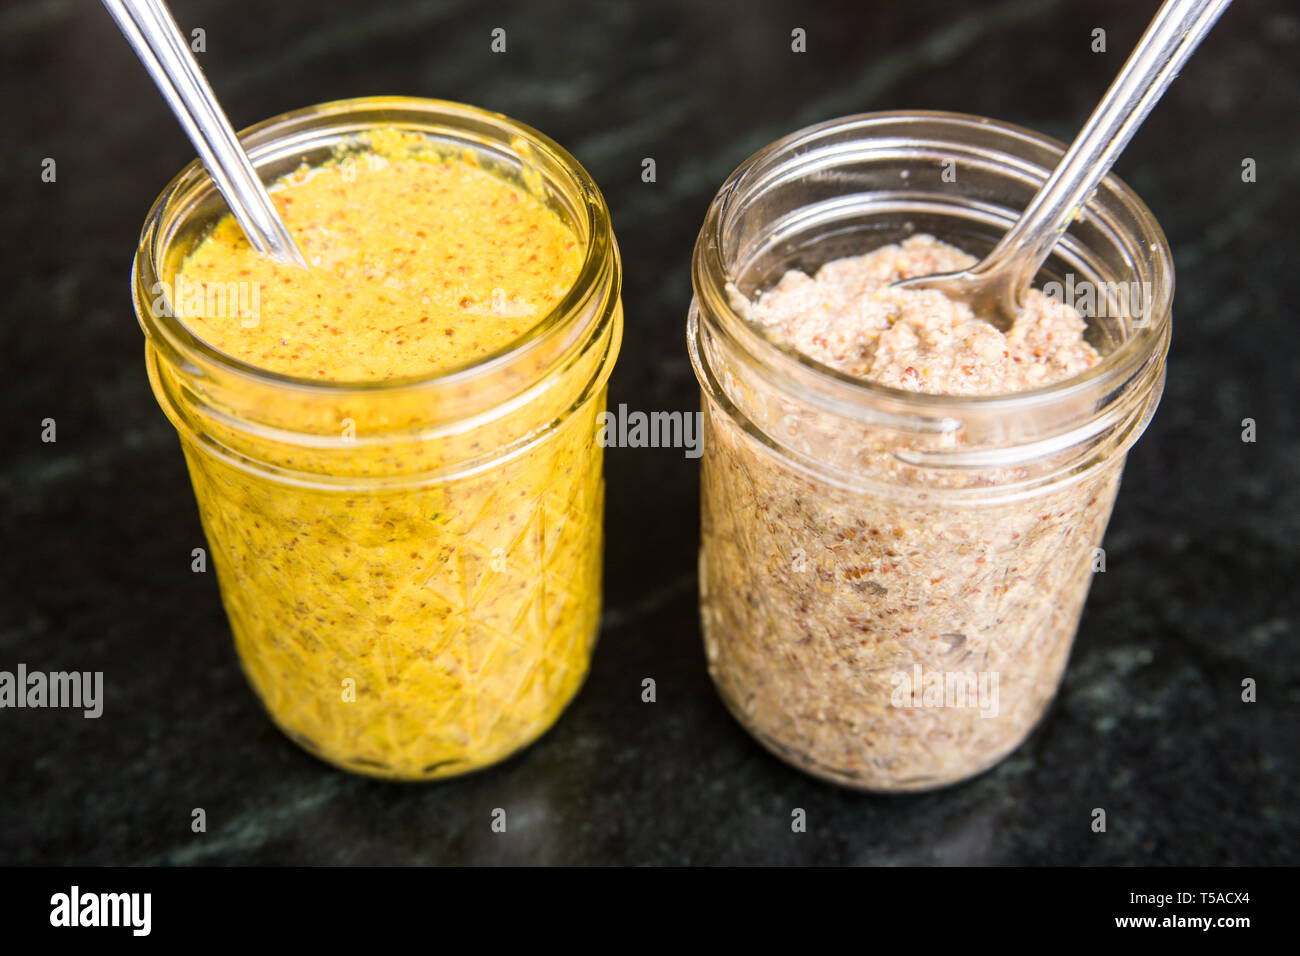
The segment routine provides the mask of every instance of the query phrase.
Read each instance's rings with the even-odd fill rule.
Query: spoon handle
[[[195,147],[203,163],[253,247],[283,263],[307,267],[307,263],[284,224],[203,75],[189,47],[163,0],[103,0],[104,5],[150,74]]]
[[[1107,92],[1059,164],[1016,223],[974,272],[1003,274],[1006,291],[1016,299],[1030,285],[1045,260],[1135,132],[1198,45],[1232,0],[1166,0]]]

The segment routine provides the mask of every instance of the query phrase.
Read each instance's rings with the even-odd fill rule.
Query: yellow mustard
[[[595,416],[603,409],[603,378],[599,395],[576,408],[563,380],[536,400],[558,404],[543,414],[558,423],[540,440],[484,468],[433,482],[381,485],[362,490],[295,483],[238,463],[240,456],[311,473],[339,472],[358,477],[426,472],[451,456],[436,442],[369,442],[369,433],[402,417],[404,410],[329,409],[331,424],[356,435],[345,456],[282,443],[210,417],[202,424],[210,446],[237,448],[241,455],[213,455],[191,437],[182,441],[242,666],[277,725],[308,750],[344,768],[390,778],[431,780],[495,763],[539,736],[555,721],[585,678],[598,623],[603,485]],[[252,250],[232,217],[222,218],[183,260],[173,283],[178,316],[205,343],[254,367],[300,379],[365,383],[443,372],[496,352],[528,332],[572,287],[582,264],[582,243],[556,213],[526,187],[482,167],[472,156],[431,150],[420,137],[384,129],[327,164],[290,174],[271,192],[277,207],[313,267],[309,272],[276,264]],[[234,283],[256,290],[235,309],[183,308],[188,289]],[[150,368],[156,390],[183,413],[185,382],[159,362]],[[556,375],[589,380],[596,358],[566,364]],[[295,415],[289,398],[261,418]]]

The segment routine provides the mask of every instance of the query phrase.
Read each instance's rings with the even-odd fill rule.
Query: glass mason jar
[[[133,266],[134,305],[146,336],[146,362],[156,398],[179,433],[240,661],[250,682],[278,727],[310,752],[347,770],[401,780],[452,776],[497,762],[533,741],[553,724],[584,681],[597,633],[600,610],[603,497],[602,452],[595,439],[607,381],[621,341],[621,266],[607,208],[596,185],[575,159],[548,138],[499,114],[449,102],[386,97],[335,102],[284,114],[247,129],[240,137],[264,181],[320,163],[362,131],[385,127],[417,132],[439,145],[476,153],[482,166],[525,186],[561,217],[585,250],[579,274],[567,295],[527,333],[497,352],[434,375],[367,383],[307,380],[259,369],[209,347],[171,315],[164,295],[184,258],[226,209],[204,169],[192,163],[163,191],[147,218]]]
[[[930,789],[965,779],[997,763],[1023,741],[1047,708],[1061,680],[1108,522],[1127,451],[1149,422],[1163,389],[1173,278],[1168,244],[1150,212],[1118,178],[1107,176],[1037,278],[1040,284],[1056,281],[1075,299],[1102,361],[1075,378],[1013,394],[959,397],[908,392],[844,374],[772,342],[742,317],[744,302],[794,268],[813,274],[822,264],[925,232],[982,257],[1010,225],[1062,156],[1060,144],[1014,126],[957,113],[914,112],[857,115],[803,129],[759,151],[729,177],[709,209],[695,249],[687,343],[703,395],[705,430],[702,482],[701,612],[708,667],[721,698],[744,727],[775,754],[812,775],[863,790],[888,792]]]

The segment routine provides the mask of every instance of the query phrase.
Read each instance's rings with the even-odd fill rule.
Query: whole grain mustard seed
[[[327,166],[300,170],[272,189],[273,201],[313,268],[307,273],[254,253],[233,217],[225,216],[185,261],[177,278],[190,283],[217,284],[232,280],[259,284],[260,313],[251,325],[232,308],[185,316],[188,326],[211,346],[262,369],[303,377],[345,381],[377,381],[436,372],[497,350],[516,339],[555,306],[573,284],[581,264],[582,246],[571,230],[536,198],[471,161],[412,146],[421,137],[392,130],[368,134],[369,152],[343,155]]]
[[[497,762],[533,740],[552,725],[585,678],[598,623],[603,485],[595,422],[603,397],[571,410],[538,444],[491,467],[432,482],[369,489],[368,477],[415,474],[456,461],[436,442],[370,443],[366,427],[400,426],[403,421],[365,420],[344,461],[312,446],[278,445],[215,418],[204,423],[209,437],[253,460],[308,473],[356,477],[358,488],[338,490],[278,482],[262,470],[238,468],[187,439],[183,444],[241,663],[273,719],[291,738],[326,760],[357,772],[402,779],[442,778]],[[260,314],[250,327],[239,314],[184,314],[181,319],[209,345],[262,369],[320,380],[375,381],[436,372],[496,351],[521,336],[562,298],[577,278],[583,250],[579,239],[543,202],[468,158],[420,150],[421,137],[392,130],[369,134],[363,146],[317,168],[300,170],[273,187],[274,201],[314,268],[288,269],[254,253],[231,217],[221,220],[182,263],[181,278],[192,282],[260,282]],[[590,361],[558,371],[553,393],[568,404],[592,378]],[[496,431],[474,436],[473,454],[493,450]],[[299,410],[287,398],[277,416],[293,427]],[[326,420],[347,421],[352,409],[342,403]]]
[[[925,234],[860,255],[823,264],[814,277],[798,271],[788,271],[778,284],[760,296],[749,314],[777,341],[841,371],[905,390],[951,395],[1017,392],[1070,377],[1095,365],[1101,357],[1083,338],[1085,322],[1073,308],[1035,289],[1026,290],[1021,313],[1006,334],[972,312],[968,305],[950,300],[940,292],[893,288],[891,284],[901,279],[969,268],[978,260],[963,251]]]

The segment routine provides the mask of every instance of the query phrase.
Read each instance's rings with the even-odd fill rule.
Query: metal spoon
[[[305,267],[309,265],[284,224],[194,58],[171,13],[161,0],[102,0],[149,73],[196,148],[203,163],[253,247],[283,263]]]
[[[1052,250],[1177,73],[1232,0],[1166,0],[1121,71],[1056,168],[1009,231],[983,260],[967,270],[912,278],[894,283],[896,288],[937,290],[970,306],[974,313],[1007,332],[1020,309],[1020,300]]]

